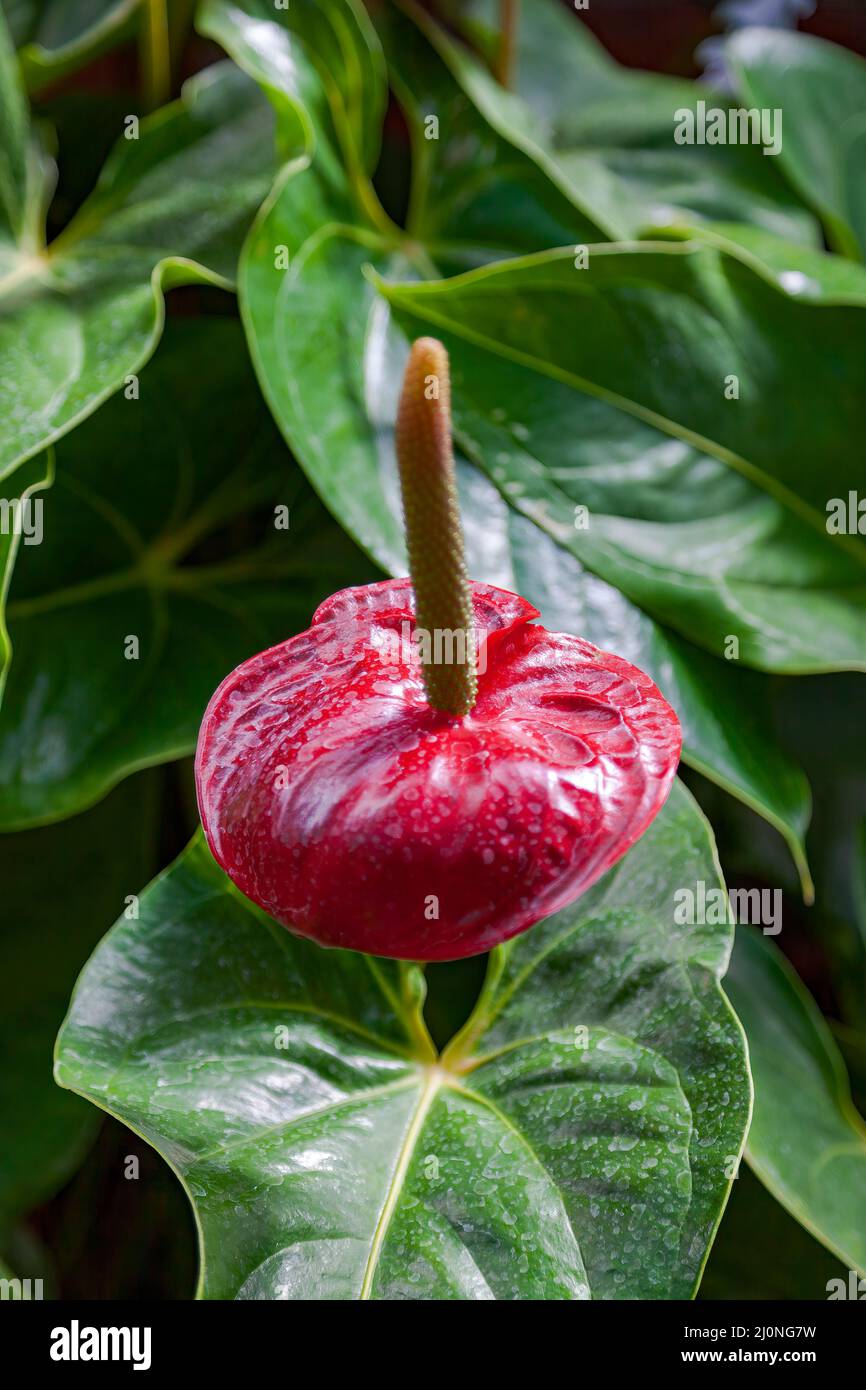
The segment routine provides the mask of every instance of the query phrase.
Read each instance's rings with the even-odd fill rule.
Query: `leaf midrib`
[[[402,1194],[407,1173],[434,1101],[443,1089],[490,1110],[504,1128],[515,1135],[521,1145],[555,1191],[562,1204],[562,1210],[574,1241],[586,1285],[590,1288],[589,1275],[564,1196],[549,1169],[534,1148],[523,1130],[489,1097],[461,1083],[459,1076],[437,1064],[428,1066],[426,1078],[404,1134],[375,1230],[366,1262],[359,1297],[359,1301],[369,1301],[387,1235]]]
[[[405,1178],[419,1138],[436,1095],[445,1083],[445,1074],[439,1066],[431,1066],[404,1135],[382,1208],[379,1215],[364,1270],[359,1296],[360,1301],[370,1301],[372,1287],[386,1237],[403,1189]]]

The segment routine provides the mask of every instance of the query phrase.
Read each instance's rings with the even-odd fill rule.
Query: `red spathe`
[[[413,590],[408,578],[341,591],[320,606],[308,631],[249,659],[222,682],[204,714],[196,756],[196,782],[202,822],[211,851],[242,892],[291,930],[325,945],[420,961],[455,959],[488,950],[574,900],[631,847],[664,803],[678,764],[681,740],[678,718],[649,678],[635,667],[573,635],[550,632],[532,621],[539,612],[519,596],[488,585],[471,585],[481,653],[478,698],[470,715],[454,718],[427,705],[418,654],[400,635],[414,628]]]

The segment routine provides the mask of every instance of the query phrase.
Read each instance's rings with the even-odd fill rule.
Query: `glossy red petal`
[[[565,905],[591,885],[643,832],[665,800],[680,756],[678,718],[644,672],[576,637],[548,631],[532,621],[538,611],[518,596],[486,585],[473,584],[473,604],[480,641],[478,701],[469,716],[454,719],[427,706],[419,659],[408,638],[414,630],[412,583],[402,579],[343,591],[321,605],[308,631],[245,662],[222,683],[206,709],[195,761],[201,819],[213,854],[241,890],[282,924],[321,943],[411,960],[446,960],[487,950]]]

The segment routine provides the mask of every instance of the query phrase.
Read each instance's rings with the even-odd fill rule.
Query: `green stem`
[[[139,41],[139,58],[142,94],[145,110],[154,111],[169,101],[171,93],[171,72],[169,28],[166,0],[144,0]]]
[[[471,591],[466,568],[451,437],[449,358],[443,344],[432,338],[420,338],[413,344],[406,370],[395,433],[411,577],[415,593],[416,637],[429,705],[454,717],[470,712],[478,695]]]
[[[500,0],[500,42],[498,55],[496,76],[501,86],[507,90],[512,86],[515,70],[519,13],[519,0]]]

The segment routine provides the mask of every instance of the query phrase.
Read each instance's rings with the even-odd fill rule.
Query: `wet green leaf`
[[[709,832],[687,793],[678,786],[658,819],[625,859],[578,903],[494,954],[489,980],[467,1028],[437,1061],[417,1013],[424,983],[417,968],[316,947],[275,925],[231,887],[198,837],[177,864],[143,895],[139,921],[118,923],[87,965],[57,1043],[57,1079],[118,1116],[155,1145],[179,1175],[196,1209],[201,1241],[200,1292],[206,1297],[314,1299],[546,1299],[687,1297],[692,1294],[724,1202],[747,1124],[750,1094],[742,1034],[718,986],[730,943],[728,926],[680,930],[673,925],[674,888],[692,878],[717,876]]]

